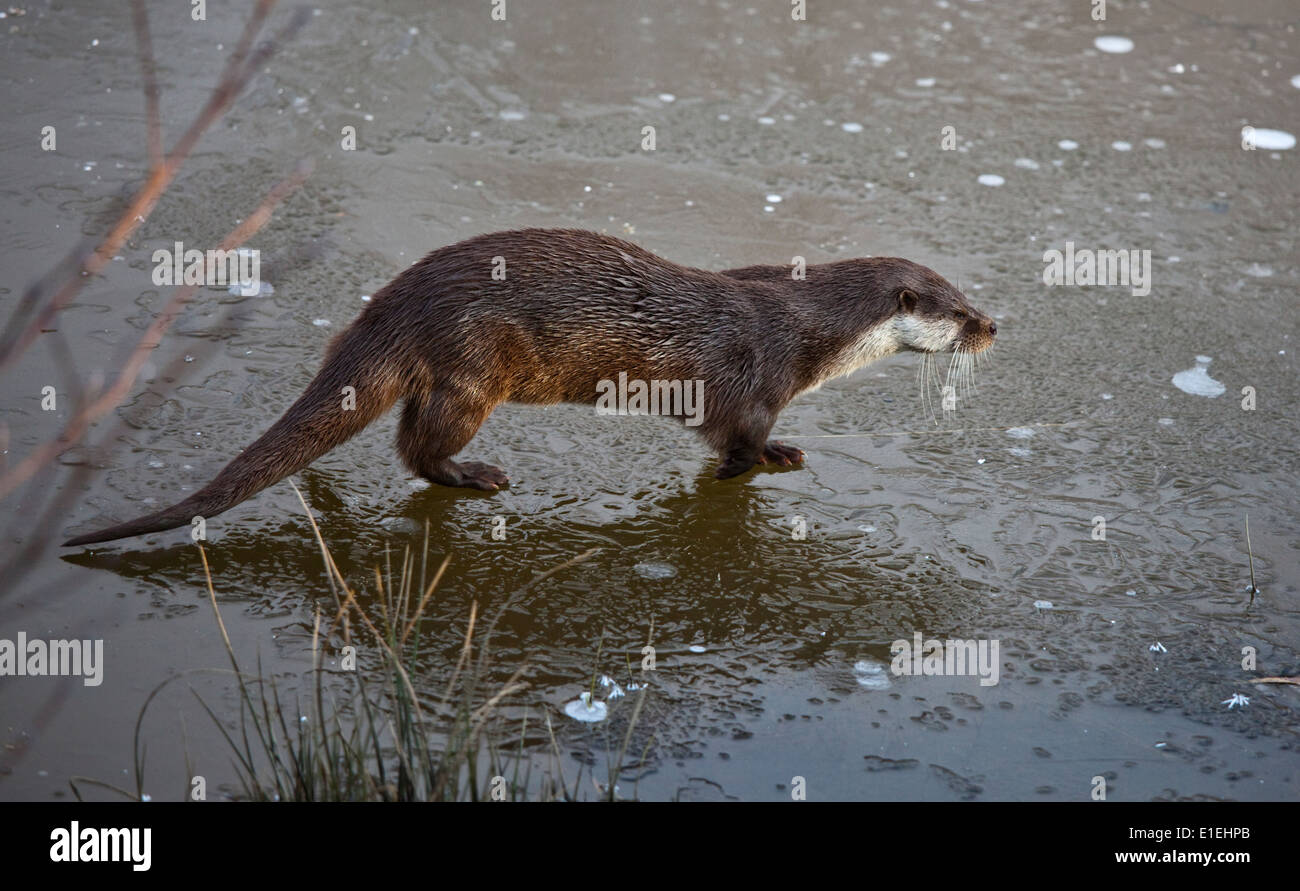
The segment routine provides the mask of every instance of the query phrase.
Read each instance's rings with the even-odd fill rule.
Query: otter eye
[[[959,321],[966,321],[969,317],[967,313],[961,310],[955,310],[953,314],[954,318]]]
[[[915,310],[918,299],[916,293],[909,289],[904,289],[898,293],[898,301],[900,309],[904,312],[910,313]]]

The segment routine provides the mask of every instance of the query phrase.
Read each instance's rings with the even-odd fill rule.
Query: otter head
[[[831,379],[852,373],[866,364],[903,351],[922,352],[927,380],[933,375],[932,355],[943,353],[953,354],[953,368],[961,379],[969,379],[975,355],[984,352],[992,345],[998,329],[993,320],[970,305],[963,294],[942,276],[928,268],[902,258],[858,258],[808,267],[807,281],[813,291],[816,323],[840,344],[831,356],[824,352],[819,338],[808,387],[814,388]],[[761,267],[778,271],[783,267]]]
[[[894,313],[890,325],[898,349],[927,353],[979,353],[991,347],[997,332],[996,322],[970,305],[965,296],[941,275],[925,267],[902,260],[893,284]]]

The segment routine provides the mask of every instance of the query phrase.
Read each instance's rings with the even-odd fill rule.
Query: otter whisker
[[[922,402],[923,412],[927,417],[932,417],[933,413],[930,404],[926,377],[925,373],[926,363],[928,359],[928,354],[923,354],[917,369],[917,381],[920,389]]]
[[[936,392],[940,394],[941,398],[946,395],[944,387],[944,382],[939,370],[937,357],[931,367],[933,384]]]
[[[948,409],[944,407],[946,403],[947,391],[945,385],[945,376],[940,370],[937,358],[931,365],[931,379],[935,392],[939,398],[941,411],[946,415]]]
[[[917,380],[920,387],[923,411],[926,417],[938,423],[929,389],[933,374],[933,362],[931,354],[923,353],[917,369]]]
[[[949,364],[943,384],[943,390],[946,396],[949,392],[954,397],[958,396],[957,378],[954,373],[959,368],[958,363],[959,358],[962,354],[961,349],[954,349]],[[955,398],[954,401],[954,409],[948,409],[945,402],[945,413],[955,410]]]

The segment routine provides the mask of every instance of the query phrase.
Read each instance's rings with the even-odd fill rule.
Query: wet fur
[[[212,517],[313,462],[404,399],[396,446],[409,470],[438,484],[494,490],[508,482],[498,468],[452,461],[500,402],[594,404],[601,379],[705,380],[702,437],[723,458],[716,475],[726,479],[761,463],[797,464],[800,450],[766,440],[777,415],[795,395],[901,349],[933,350],[956,345],[968,332],[952,315],[955,309],[970,313],[970,325],[992,327],[942,275],[899,258],[854,259],[807,267],[805,280],[793,281],[788,266],[756,266],[713,272],[677,265],[626,241],[588,231],[531,229],[488,234],[435,250],[378,291],[356,320],[331,343],[321,370],[302,396],[271,429],[235,459],[207,486],[172,508],[64,543],[77,546],[186,525],[195,516]],[[356,387],[356,411],[343,411],[343,387]],[[494,256],[506,259],[505,280],[491,278]],[[899,306],[903,290],[915,295],[914,307]]]

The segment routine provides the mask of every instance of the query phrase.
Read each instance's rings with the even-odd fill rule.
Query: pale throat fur
[[[808,389],[813,392],[829,380],[848,375],[873,362],[908,349],[924,352],[945,352],[954,346],[963,326],[955,320],[922,318],[914,314],[900,312],[867,328],[834,359]]]

